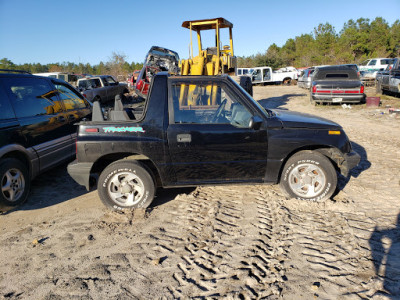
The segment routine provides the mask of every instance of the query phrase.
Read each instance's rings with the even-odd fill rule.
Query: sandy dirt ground
[[[267,107],[294,110],[323,116],[341,124],[351,140],[353,147],[362,157],[360,165],[353,169],[349,178],[339,178],[340,190],[333,199],[323,203],[305,202],[285,199],[278,186],[251,185],[215,186],[157,191],[158,195],[150,209],[121,213],[107,211],[100,202],[96,191],[87,192],[67,175],[65,165],[41,175],[34,181],[29,199],[23,206],[0,215],[0,299],[171,299],[175,298],[272,299],[400,299],[400,115],[389,114],[386,105],[399,106],[400,98],[385,96],[382,108],[368,108],[364,105],[352,105],[350,110],[339,105],[311,107],[307,91],[293,86],[259,86],[254,89],[254,98]],[[367,93],[372,96],[374,91],[368,88]]]

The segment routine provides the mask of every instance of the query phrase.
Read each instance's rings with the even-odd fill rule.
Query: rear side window
[[[87,89],[96,88],[100,88],[101,86],[101,84],[100,79],[97,78],[93,79],[83,80],[79,81],[79,85],[78,83],[79,88]]]
[[[376,60],[371,60],[369,64],[367,65],[373,66],[371,65],[376,65],[377,60],[376,62]]]
[[[81,108],[85,108],[86,106],[85,102],[81,96],[70,88],[68,86],[60,84],[55,84],[55,86],[59,94],[60,99],[62,100],[67,111],[68,110],[77,109]]]
[[[385,65],[388,64],[392,64],[394,60],[395,59],[382,59],[381,62],[381,64]]]
[[[10,96],[15,113],[18,118],[42,115],[48,115],[55,114],[63,110],[59,103],[57,96],[57,92],[45,79],[37,78],[6,78],[4,82],[5,87]]]
[[[15,118],[14,112],[6,94],[0,85],[0,120]]]

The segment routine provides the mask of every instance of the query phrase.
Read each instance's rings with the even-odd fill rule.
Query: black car
[[[350,65],[341,65],[337,66],[317,67],[313,77],[310,94],[310,102],[315,105],[321,103],[359,103],[365,101],[364,86],[360,80],[357,69],[356,69]]]
[[[279,182],[283,191],[288,197],[312,201],[322,201],[331,197],[337,186],[337,170],[345,177],[360,162],[360,156],[352,150],[350,142],[341,126],[331,121],[315,116],[282,110],[269,110],[262,107],[229,76],[171,76],[161,71],[153,79],[144,110],[123,106],[117,98],[108,119],[104,119],[99,102],[95,102],[93,108],[93,121],[80,122],[76,146],[77,159],[68,165],[68,172],[75,181],[88,189],[97,179],[97,188],[100,198],[107,207],[116,210],[148,207],[153,200],[157,187],[169,188],[213,184],[262,183],[274,184]]]
[[[53,78],[35,76],[23,71],[0,70],[7,73],[0,73],[0,202],[0,206],[15,206],[25,201],[28,196],[31,180],[40,173],[60,163],[73,157],[75,153],[76,128],[73,124],[91,115],[91,104],[78,92],[70,85],[64,81]]]

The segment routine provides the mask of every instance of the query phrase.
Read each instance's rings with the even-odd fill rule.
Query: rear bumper
[[[312,94],[312,99],[319,102],[330,103],[357,103],[364,102],[365,98],[365,94],[357,95],[345,95],[341,94],[333,95],[332,94],[326,95]],[[334,98],[340,98],[343,100],[339,101],[335,101]]]
[[[93,165],[93,163],[80,163],[76,160],[75,160],[68,165],[67,170],[69,175],[79,184],[85,186],[88,192],[90,188],[89,184],[90,172]]]

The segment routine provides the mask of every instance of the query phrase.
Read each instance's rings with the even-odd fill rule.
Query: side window
[[[263,72],[263,77],[264,79],[262,80],[269,80],[270,79],[269,70],[270,69],[264,69]]]
[[[258,69],[254,71],[253,76],[253,80],[257,80],[261,81],[262,80],[262,76],[261,71],[262,70]]]
[[[66,109],[67,110],[77,109],[81,108],[85,108],[86,106],[85,102],[81,96],[67,86],[65,85],[59,84],[55,84],[55,86],[59,94],[60,98],[63,102]]]
[[[371,60],[369,64],[371,66],[376,65],[377,60],[376,62],[376,60]]]
[[[92,81],[92,86],[95,88],[100,88],[101,86],[101,84],[100,79],[96,78],[90,81]]]
[[[102,78],[102,79],[104,86],[108,86],[109,85],[107,80],[105,79],[107,78]]]
[[[4,80],[5,86],[9,92],[16,116],[20,118],[22,117],[26,117],[42,115],[51,115],[63,111],[57,97],[57,91],[53,90],[50,84],[45,79],[35,78],[9,78]]]
[[[236,127],[243,128],[248,128],[250,119],[252,115],[245,107],[227,92],[228,91],[223,85],[207,84],[191,85],[180,83],[172,84],[172,93],[174,112],[174,123],[205,124],[230,124]]]
[[[59,74],[58,77],[58,79],[62,80],[67,81],[67,77],[66,79],[67,75],[61,74]]]
[[[115,85],[117,84],[115,80],[110,76],[107,76],[105,79],[106,82],[107,80],[108,85]]]
[[[8,119],[15,118],[14,112],[10,103],[8,97],[0,85],[0,121],[3,120]]]

